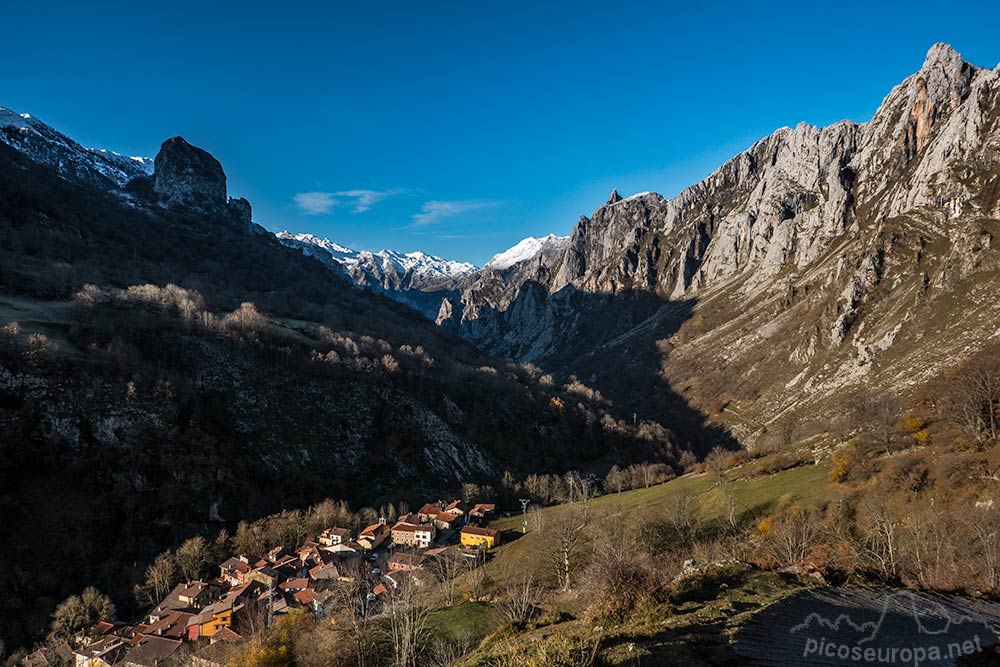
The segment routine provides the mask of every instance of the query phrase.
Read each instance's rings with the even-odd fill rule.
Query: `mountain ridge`
[[[590,217],[581,216],[563,252],[507,279],[493,279],[488,286],[468,284],[459,297],[446,297],[438,321],[490,351],[567,374],[595,373],[597,386],[613,399],[631,393],[617,385],[613,370],[660,347],[658,376],[644,380],[650,391],[668,381],[713,418],[733,426],[749,444],[766,434],[768,423],[808,410],[832,411],[831,401],[848,386],[890,384],[905,375],[911,385],[946,361],[933,353],[928,367],[913,373],[914,356],[932,337],[960,358],[995,334],[995,312],[958,291],[982,292],[998,262],[990,243],[997,232],[1000,70],[977,69],[946,44],[935,44],[919,70],[892,89],[868,123],[841,121],[820,129],[803,123],[763,138],[672,199],[646,192],[623,200],[615,191]],[[604,299],[582,299],[581,294],[614,296],[639,291],[659,296],[660,303],[631,314],[638,328],[623,339],[619,331],[588,352],[570,353],[571,342],[607,309]],[[976,321],[962,321],[963,332],[947,342],[923,323],[958,303],[983,316]],[[668,339],[649,338],[658,321],[669,322],[672,302],[697,301],[691,319]],[[631,397],[621,407],[652,416],[669,409],[653,400]],[[904,362],[889,360],[906,349]]]

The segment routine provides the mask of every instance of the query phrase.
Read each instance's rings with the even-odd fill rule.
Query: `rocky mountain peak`
[[[921,69],[926,70],[940,66],[947,70],[954,70],[961,69],[964,61],[962,57],[950,44],[939,42],[930,47],[927,54],[923,65]]]
[[[610,205],[618,202],[622,200],[622,198],[618,192],[617,189],[613,189],[608,198],[606,205]]]
[[[226,176],[220,163],[208,152],[190,144],[182,137],[176,136],[164,141],[155,159],[154,189],[163,204],[201,210],[219,208],[227,203]]]

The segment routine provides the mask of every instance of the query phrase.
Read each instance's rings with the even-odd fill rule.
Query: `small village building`
[[[396,551],[388,560],[387,566],[390,571],[398,572],[403,571],[407,572],[422,569],[427,559],[426,554],[400,551]]]
[[[390,531],[388,527],[384,522],[380,522],[369,526],[362,530],[357,541],[365,550],[371,551],[379,547],[390,535]]]
[[[348,542],[351,538],[351,534],[350,530],[343,528],[335,527],[324,530],[319,537],[319,544],[326,546],[334,546]]]
[[[439,530],[449,530],[459,527],[457,526],[461,523],[462,515],[454,512],[441,512],[433,519],[434,526]]]
[[[425,523],[433,520],[438,514],[444,510],[443,503],[428,503],[423,505],[417,513],[420,523]]]
[[[197,581],[193,581],[179,584],[163,599],[151,613],[150,616],[153,621],[157,620],[164,614],[172,611],[191,610],[200,610],[219,594],[219,586]]]
[[[74,661],[74,652],[66,642],[62,642],[53,646],[47,646],[39,648],[24,658],[22,662],[23,667],[60,667]]]
[[[137,645],[129,650],[125,655],[124,667],[160,667],[167,664],[171,658],[182,646],[182,641],[153,636],[148,636],[141,639]]]
[[[469,513],[470,509],[469,505],[463,500],[456,500],[446,506],[445,511],[456,514],[460,516],[465,516]]]
[[[473,548],[482,548],[491,549],[498,545],[500,541],[500,532],[494,529],[471,526],[466,526],[461,531],[460,535],[461,543],[464,547]]]
[[[74,651],[75,667],[111,667],[119,662],[129,648],[128,642],[123,638],[116,636],[109,636],[97,642]]]
[[[491,518],[495,512],[495,504],[475,504],[469,512],[470,516],[481,520]]]
[[[434,525],[417,525],[398,523],[392,529],[392,542],[398,546],[405,546],[421,548],[427,548],[432,544],[436,536],[436,529]]]

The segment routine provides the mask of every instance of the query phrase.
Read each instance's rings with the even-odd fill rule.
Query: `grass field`
[[[656,486],[598,497],[591,502],[588,510],[593,521],[607,521],[620,514],[638,512],[653,513],[685,495],[690,498],[697,516],[706,521],[720,518],[725,507],[723,491],[718,481],[705,473],[686,475]],[[826,463],[806,465],[769,475],[742,477],[740,467],[726,474],[738,503],[740,514],[764,515],[785,505],[812,497],[826,482],[829,470]],[[538,509],[542,531],[521,534],[523,518],[519,515],[498,519],[490,525],[502,532],[504,542],[485,567],[494,579],[503,579],[509,572],[537,572],[540,579],[545,579],[544,574],[537,571],[547,563],[539,557],[546,526],[556,525],[572,508],[562,505]]]

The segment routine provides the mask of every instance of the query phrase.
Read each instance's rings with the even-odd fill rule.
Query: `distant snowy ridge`
[[[509,249],[496,255],[488,261],[484,268],[489,268],[498,271],[504,270],[524,261],[532,258],[542,251],[549,251],[559,249],[565,246],[568,241],[569,237],[561,237],[550,234],[542,238],[527,237]]]
[[[367,251],[356,251],[325,238],[321,238],[307,233],[294,234],[285,230],[275,235],[285,245],[299,249],[304,253],[316,257],[328,265],[332,262],[339,264],[343,269],[354,277],[355,272],[366,268],[377,272],[376,282],[384,283],[384,276],[409,277],[408,283],[416,279],[423,283],[438,279],[456,279],[475,272],[478,268],[470,263],[444,259],[418,251],[405,253],[384,249],[374,253]],[[398,288],[397,284],[385,286]],[[363,284],[367,281],[355,280]]]
[[[31,115],[19,113],[0,105],[0,141],[9,145],[33,160],[54,167],[61,175],[119,187],[138,177],[152,175],[154,166],[154,159],[146,157],[128,157],[108,150],[86,148]]]

